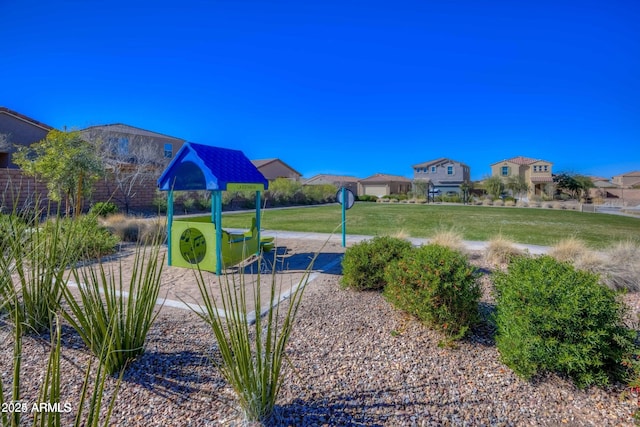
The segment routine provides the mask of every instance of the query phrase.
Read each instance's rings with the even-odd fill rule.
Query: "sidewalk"
[[[260,233],[264,236],[272,236],[276,238],[289,239],[300,239],[335,242],[342,243],[342,235],[340,234],[305,232],[280,231],[274,230],[264,230]],[[550,247],[515,243],[514,246],[522,250],[526,250],[531,254],[537,255],[547,253]],[[375,236],[346,234],[346,246],[348,247],[360,242],[371,239]],[[475,241],[463,241],[467,250],[481,251],[487,248],[489,242]],[[424,245],[429,243],[429,239],[423,238],[410,238],[406,239],[416,246]]]

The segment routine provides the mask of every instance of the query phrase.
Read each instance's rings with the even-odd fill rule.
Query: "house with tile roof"
[[[358,184],[358,195],[373,195],[379,197],[394,194],[407,194],[411,189],[411,180],[402,176],[377,173],[367,178],[360,180]]]
[[[268,180],[274,180],[278,178],[286,178],[295,181],[299,181],[302,175],[298,171],[294,169],[279,158],[272,158],[268,159],[250,160]]]
[[[302,185],[326,185],[326,184],[335,186],[337,190],[338,189],[344,187],[348,189],[354,193],[354,195],[358,195],[358,186],[359,178],[351,176],[347,176],[327,174],[318,174],[304,181]]]
[[[539,159],[535,159],[519,156],[497,162],[491,165],[491,175],[501,177],[505,182],[510,178],[518,175],[524,177],[525,181],[529,184],[529,189],[528,196],[539,195],[544,194],[548,185],[553,184],[553,176],[552,171],[553,163]]]
[[[640,171],[632,171],[623,174],[617,175],[612,177],[612,182],[616,185],[622,188],[630,188],[640,186]]]
[[[461,184],[470,182],[470,169],[468,165],[448,158],[439,158],[433,160],[413,165],[414,181],[425,181],[429,183],[431,190],[443,194],[455,192],[455,193],[462,194]]]

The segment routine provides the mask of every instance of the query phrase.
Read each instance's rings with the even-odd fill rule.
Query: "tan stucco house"
[[[358,186],[358,195],[373,195],[379,197],[392,194],[405,194],[411,190],[411,180],[405,177],[401,176],[378,173],[359,181]]]
[[[251,161],[267,180],[274,180],[278,178],[286,178],[295,181],[299,181],[302,175],[296,170],[278,158],[273,158],[269,159],[251,160]]]
[[[618,175],[612,177],[612,182],[616,185],[622,188],[631,188],[636,186],[640,186],[640,171],[634,171]]]
[[[304,181],[303,185],[321,185],[325,184],[334,185],[338,189],[344,187],[348,189],[353,192],[355,196],[359,195],[358,190],[358,185],[359,179],[355,177],[351,176],[347,176],[326,174],[318,174]]]
[[[541,195],[545,193],[545,188],[548,184],[553,183],[553,178],[552,171],[553,163],[543,160],[529,158],[521,156],[503,160],[491,165],[491,175],[499,177],[506,181],[510,177],[521,175],[529,185],[529,196],[534,195]]]

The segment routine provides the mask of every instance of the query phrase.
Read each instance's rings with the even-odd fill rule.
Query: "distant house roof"
[[[461,162],[456,161],[452,159],[446,158],[442,157],[444,158],[440,158],[425,162],[413,165],[412,168],[422,168],[429,167],[435,165],[450,163],[456,163],[464,166],[468,166],[467,165]]]
[[[546,162],[545,160],[528,158],[523,156],[519,156],[508,159],[505,159],[494,163],[491,165],[499,164],[497,163],[509,162],[520,165],[529,165],[538,162]]]
[[[119,123],[114,124],[110,124],[91,126],[86,128],[82,130],[84,132],[94,130],[99,130],[116,133],[138,135],[153,138],[164,138],[173,139],[182,142],[185,140],[183,139],[147,130],[133,126],[125,124]]]
[[[0,113],[3,113],[12,116],[17,119],[28,123],[41,128],[48,131],[55,129],[53,127],[31,118],[25,115],[21,114],[6,107],[0,107]]]
[[[617,175],[615,176],[624,177],[640,177],[640,171],[633,171],[631,172],[625,173],[623,174]]]
[[[371,176],[360,181],[360,183],[374,183],[381,182],[379,183],[391,182],[395,181],[396,182],[411,182],[411,180],[407,178],[402,176],[378,173]]]
[[[266,190],[268,186],[268,181],[258,170],[254,164],[240,151],[189,142],[185,142],[158,180],[158,188],[163,191],[174,190],[226,190],[229,183],[246,184],[263,184]]]
[[[296,174],[296,175],[301,176],[302,174],[296,170],[280,159],[278,158],[268,158],[270,159],[265,159],[251,160],[252,163],[258,168],[259,168],[275,163],[280,163],[284,166],[289,169]]]
[[[359,178],[351,176],[336,175],[328,174],[318,174],[304,181],[305,184],[318,183],[324,183],[347,182],[351,182],[356,183],[361,180]]]

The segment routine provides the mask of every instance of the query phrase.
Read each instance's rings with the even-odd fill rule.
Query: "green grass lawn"
[[[420,205],[404,204],[392,205],[373,203],[356,203],[354,207],[347,211],[347,233],[366,235],[391,235],[402,232],[412,237],[431,237],[440,229],[454,229],[460,232],[465,240],[487,241],[500,233],[515,242],[541,245],[552,245],[566,237],[575,237],[584,241],[593,248],[607,247],[611,242],[630,239],[640,242],[640,219],[615,215],[546,209],[447,205]],[[331,233],[335,231],[340,232],[341,208],[337,205],[275,210],[263,210],[262,228],[269,230],[298,231]],[[223,215],[223,226],[233,228],[247,228],[253,214],[245,213]]]

